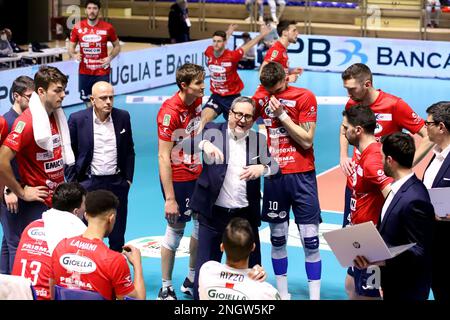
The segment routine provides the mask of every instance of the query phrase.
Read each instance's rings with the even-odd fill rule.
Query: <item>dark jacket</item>
[[[67,180],[80,182],[87,179],[93,156],[94,141],[93,122],[93,109],[89,108],[71,114],[68,121],[72,147],[76,160],[74,165],[67,167],[65,171]],[[133,181],[135,159],[134,144],[132,136],[132,131],[131,127],[130,116],[128,112],[124,110],[113,108],[111,115],[113,121],[117,147],[117,166],[120,171],[119,173],[122,177],[131,182]]]
[[[188,13],[187,7],[184,12],[177,3],[176,3],[171,6],[169,14],[168,24],[169,34],[171,39],[175,39],[177,42],[181,42],[190,41],[190,34],[189,36],[190,28],[187,24],[185,18]]]
[[[229,134],[227,133],[228,123],[208,123],[203,132],[203,139],[207,139],[223,151],[225,162],[222,164],[210,164],[203,162],[203,167],[201,175],[198,179],[191,199],[190,206],[194,211],[209,218],[213,217],[213,207],[218,197],[224,181],[228,165],[227,165],[230,155],[228,151]],[[271,173],[271,177],[279,175],[280,171],[277,163],[274,159],[270,157],[265,136],[254,131],[250,130],[247,140],[247,152],[246,165],[259,164],[265,164],[270,166]],[[261,198],[260,179],[247,181],[247,198],[249,205],[250,219],[260,224],[260,202]],[[210,136],[210,129],[216,129],[220,132],[222,140]]]
[[[396,246],[411,243],[417,243],[413,247],[397,256],[386,261],[386,266],[381,267],[381,283],[385,300],[427,300],[431,284],[431,257],[434,215],[434,209],[430,201],[428,192],[424,184],[414,175],[406,181],[395,195],[386,212],[384,217],[379,226],[380,234],[388,246]]]

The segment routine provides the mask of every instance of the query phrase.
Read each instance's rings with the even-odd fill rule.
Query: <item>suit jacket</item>
[[[384,218],[379,225],[379,231],[385,242],[390,246],[396,246],[416,242],[415,246],[395,257],[386,261],[386,266],[381,267],[381,283],[385,300],[424,300],[428,298],[431,282],[431,258],[434,212],[427,189],[417,177],[414,175],[406,181],[395,195],[385,214]]]
[[[437,188],[450,187],[450,153],[444,160],[433,182],[432,187],[433,188]],[[427,166],[426,171],[431,164],[434,159],[435,159],[435,154]]]
[[[208,123],[203,132],[203,139],[207,139],[222,150],[224,155],[225,160],[223,164],[210,164],[203,162],[203,167],[202,172],[197,181],[189,206],[195,211],[211,219],[214,215],[212,209],[218,197],[224,181],[228,166],[227,164],[230,156],[229,151],[229,135],[227,131],[228,123]],[[251,129],[247,138],[247,152],[246,165],[259,164],[270,165],[271,176],[276,175],[279,171],[278,164],[274,159],[270,157],[265,136],[254,131]],[[261,197],[260,184],[260,179],[247,181],[247,199],[249,203],[250,220],[256,222],[259,227],[260,224],[260,201]],[[211,129],[215,129],[222,134],[218,137],[211,137]],[[195,141],[199,142],[202,137],[198,137]]]
[[[94,143],[93,118],[93,109],[89,108],[71,114],[68,121],[72,147],[76,160],[74,165],[65,168],[67,181],[76,181],[80,182],[87,179],[93,157]],[[135,160],[134,144],[132,136],[132,131],[131,127],[130,116],[128,112],[124,110],[113,108],[111,115],[114,126],[117,148],[117,165],[121,176],[132,183],[133,179]]]

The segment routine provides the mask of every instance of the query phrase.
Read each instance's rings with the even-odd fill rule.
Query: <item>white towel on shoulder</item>
[[[29,104],[30,111],[32,115],[32,121],[34,138],[38,146],[47,151],[53,152],[53,142],[49,117],[44,106],[43,106],[37,93],[33,92]],[[68,128],[67,119],[61,107],[53,112],[60,136],[64,164],[71,165],[75,163],[75,158],[71,146],[70,134]]]
[[[69,212],[61,211],[53,208],[46,211],[42,214],[42,218],[44,222],[44,231],[47,244],[50,254],[52,253],[59,242],[65,238],[69,238],[73,237],[78,236],[84,233],[87,227],[78,217],[73,214]]]

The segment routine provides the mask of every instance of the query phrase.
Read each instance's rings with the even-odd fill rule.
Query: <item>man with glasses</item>
[[[289,214],[291,206],[293,211],[305,254],[305,267],[308,280],[310,299],[315,300],[320,299],[321,262],[319,250],[319,240],[318,233],[321,220],[314,159],[313,143],[317,117],[317,103],[316,98],[312,92],[306,89],[288,86],[285,71],[282,65],[276,62],[269,62],[262,69],[260,75],[261,84],[253,96],[257,110],[256,117],[261,116],[267,129],[267,134],[270,151],[280,166],[281,176],[275,179],[264,179],[264,195],[262,213],[262,220],[269,223],[271,233],[272,253],[272,262],[276,278],[278,291],[283,299],[291,299],[288,292],[287,271],[288,267],[287,244],[289,229]]]
[[[420,143],[416,150],[413,165],[418,164],[429,151],[433,144],[429,141],[423,119],[404,101],[400,98],[373,87],[373,77],[371,71],[367,65],[360,63],[355,63],[346,69],[342,74],[343,85],[348,93],[349,99],[345,107],[345,110],[357,105],[369,106],[376,115],[377,125],[374,134],[377,139],[388,134],[406,129],[412,134],[420,136],[422,138]],[[345,137],[343,127],[340,128],[340,166],[344,174],[347,178],[347,184],[345,192],[345,202],[343,226],[347,225],[350,208],[350,200],[352,192],[352,176],[360,155],[355,147],[352,158],[348,158],[348,148],[349,144]]]
[[[114,99],[114,88],[110,83],[102,81],[96,83],[92,88],[91,102],[94,107],[72,113],[68,121],[72,146],[75,157],[75,165],[66,168],[66,176],[68,181],[72,182],[77,181],[89,191],[103,189],[113,192],[118,198],[120,203],[117,209],[116,222],[112,231],[108,236],[110,249],[121,252],[125,241],[125,235],[127,216],[128,194],[133,180],[135,160],[135,156],[130,117],[127,111],[113,107]]]
[[[450,195],[450,101],[441,101],[430,106],[426,111],[428,115],[425,123],[429,139],[436,144],[433,150],[434,155],[426,169],[423,180],[424,184],[427,189],[436,188],[447,188]],[[450,232],[450,213],[445,217],[436,217],[434,224],[433,253],[433,272],[432,289],[435,300],[448,302],[450,299],[450,277],[448,273],[446,260],[447,256],[443,253],[448,249],[448,245]]]
[[[261,264],[260,242],[257,229],[260,225],[260,177],[278,173],[277,163],[270,157],[265,136],[251,130],[255,117],[255,105],[251,98],[245,97],[238,97],[233,101],[229,113],[228,122],[220,123],[208,123],[202,133],[194,141],[191,151],[196,152],[203,150],[204,154],[202,174],[198,177],[190,203],[190,208],[199,214],[199,245],[197,254],[195,279],[194,284],[194,298],[198,299],[198,278],[199,270],[205,262],[212,260],[220,262],[222,255],[220,245],[223,233],[227,225],[233,217],[240,217],[249,220],[255,236],[255,250],[250,254],[249,267]]]
[[[13,221],[15,217],[20,215],[18,204],[18,197],[7,186],[3,190],[3,195],[4,201],[1,202],[0,213],[0,219],[3,229],[3,235],[0,262],[0,273],[5,274],[10,274],[12,267],[14,258],[10,259],[8,243],[12,243],[10,237],[10,226],[14,225]],[[2,142],[6,137],[6,136],[12,128],[15,120],[20,115],[29,107],[29,101],[34,89],[34,80],[27,76],[20,76],[14,80],[11,89],[14,101],[14,103],[10,110],[3,115],[7,125],[6,127],[7,131],[5,135],[1,137]],[[20,180],[16,160],[14,159],[11,163],[15,177],[19,182]]]

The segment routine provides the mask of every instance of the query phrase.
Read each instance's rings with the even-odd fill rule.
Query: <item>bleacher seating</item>
[[[363,4],[362,0],[318,1],[301,1],[287,0],[287,7],[282,18],[297,21],[300,33],[307,34],[383,37],[390,38],[448,40],[450,36],[450,14],[444,7],[441,17],[440,29],[424,29],[422,19],[425,11],[421,8],[422,0],[369,0],[365,2],[369,8],[366,25],[360,17],[364,10],[358,5]],[[115,27],[120,37],[158,38],[168,38],[168,11],[174,0],[110,0],[108,3],[109,9],[103,12]],[[245,0],[189,0],[189,13],[192,25],[191,32],[191,39],[202,39],[210,37],[214,31],[226,29],[230,23],[238,23],[240,31],[258,31],[257,23],[244,23],[247,13],[244,4]],[[264,5],[265,15],[270,16],[269,7]]]

